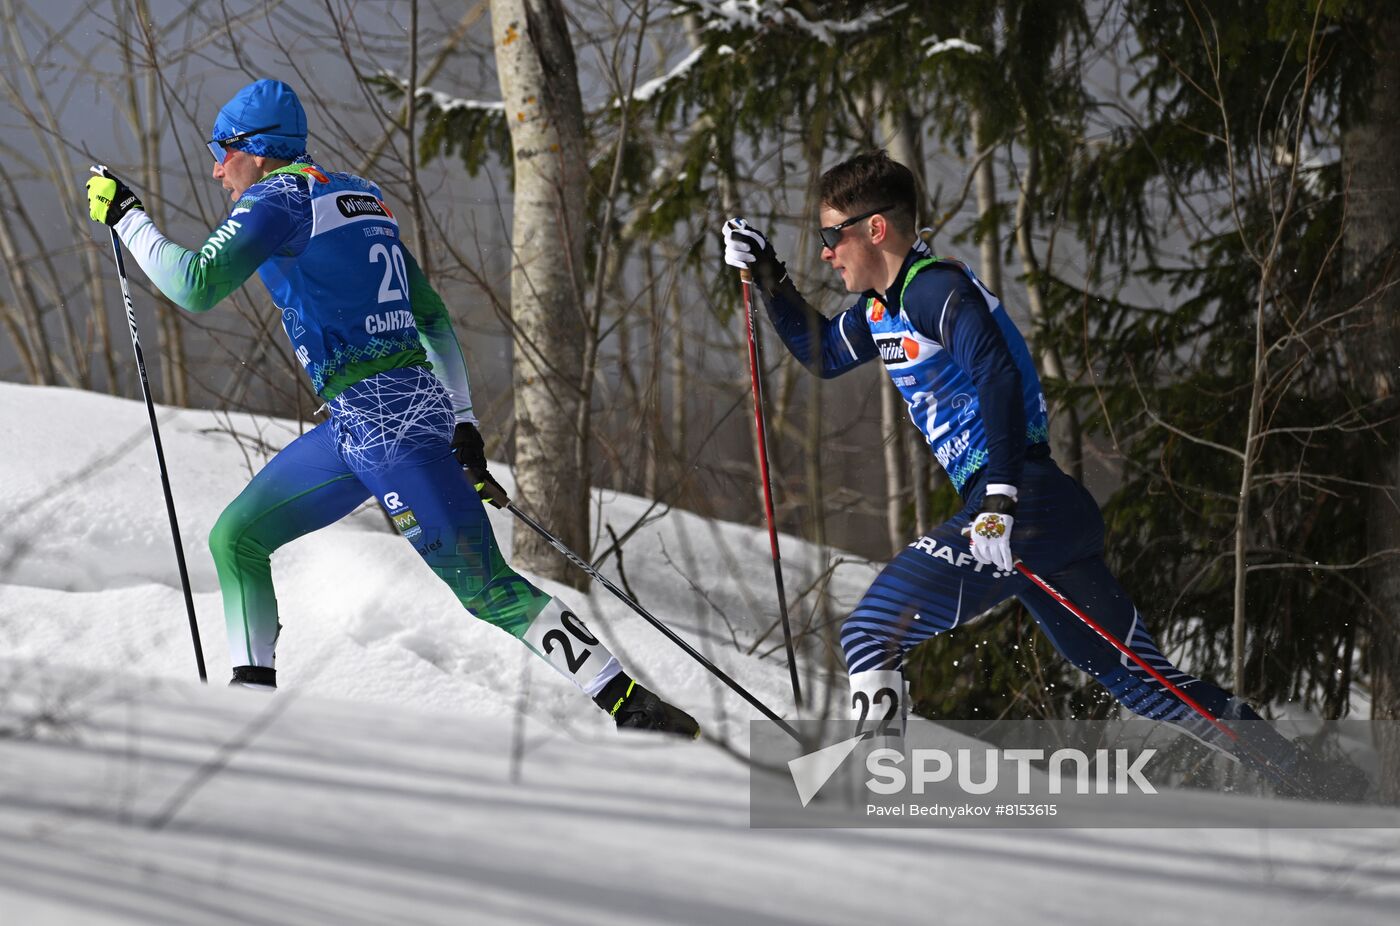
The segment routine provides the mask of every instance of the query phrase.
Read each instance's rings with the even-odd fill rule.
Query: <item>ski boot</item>
[[[656,731],[692,739],[699,738],[700,732],[698,724],[690,715],[664,701],[625,674],[620,673],[607,683],[602,692],[594,698],[595,703],[614,717],[618,728]]]
[[[268,692],[276,691],[276,670],[268,667],[248,666],[238,666],[233,669],[233,675],[228,687],[239,687]]]

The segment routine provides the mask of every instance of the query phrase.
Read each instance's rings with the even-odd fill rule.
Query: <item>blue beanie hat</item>
[[[267,129],[235,143],[238,148],[253,155],[294,161],[306,154],[307,126],[306,114],[295,92],[284,82],[264,78],[242,88],[218,113],[210,140],[216,141],[253,130]]]

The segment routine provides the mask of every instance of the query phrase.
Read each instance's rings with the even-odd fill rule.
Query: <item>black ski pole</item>
[[[509,511],[548,542],[568,560],[586,572],[709,671],[781,728],[785,732],[800,743],[802,739],[795,729],[719,668],[628,595],[611,582],[589,563],[570,550],[565,544],[535,520],[512,503],[505,506]]]
[[[188,574],[169,479],[138,333],[133,304],[125,271],[120,240],[114,228],[110,228],[111,239],[133,347],[143,395],[148,413],[176,555],[193,642],[198,672],[201,681],[207,683],[207,676]]]

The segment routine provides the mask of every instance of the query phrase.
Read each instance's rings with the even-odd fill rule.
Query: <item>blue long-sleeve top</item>
[[[813,373],[830,379],[878,356],[909,406],[910,415],[960,494],[970,482],[1018,486],[1028,449],[1048,453],[1048,421],[1042,389],[1029,348],[999,301],[962,262],[934,257],[921,241],[911,249],[887,292],[868,291],[853,305],[829,320],[811,307],[786,279],[774,292],[762,292],[770,319],[790,352]]]

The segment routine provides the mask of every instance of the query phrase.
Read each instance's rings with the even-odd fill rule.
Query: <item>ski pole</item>
[[[1017,559],[1014,564],[1015,568],[1119,651],[1125,655],[1184,703],[1202,716],[1233,741],[1238,741],[1238,735],[1207,709],[1151,666],[1135,652],[1085,613],[1060,592],[1027,567],[1021,560]]]
[[[678,635],[605,577],[594,567],[571,550],[557,537],[511,502],[505,508],[544,539],[567,559],[598,581],[617,598],[627,605],[729,687],[776,724],[796,741],[803,742],[795,729]]]
[[[757,447],[774,574],[784,640],[795,704],[799,711],[803,705],[782,573],[768,459],[761,370],[761,354],[754,307],[751,295],[752,275],[748,269],[741,269],[740,275],[747,326],[750,369],[754,402]]]
[[[120,240],[114,228],[109,228],[129,328],[143,395],[148,413],[174,545],[200,680],[207,683],[207,676],[189,580],[170,483],[141,347],[139,343],[138,330],[123,259]]]
[[[1239,734],[1151,666],[1135,652],[1089,616],[1055,588],[1017,559],[1014,563],[1016,570],[1082,621],[1086,625],[1151,676],[1155,680],[1220,731],[1233,743],[1280,782],[1304,791],[1314,790],[1306,779],[1300,780],[1296,773],[1283,767],[1255,744],[1241,739]]]

